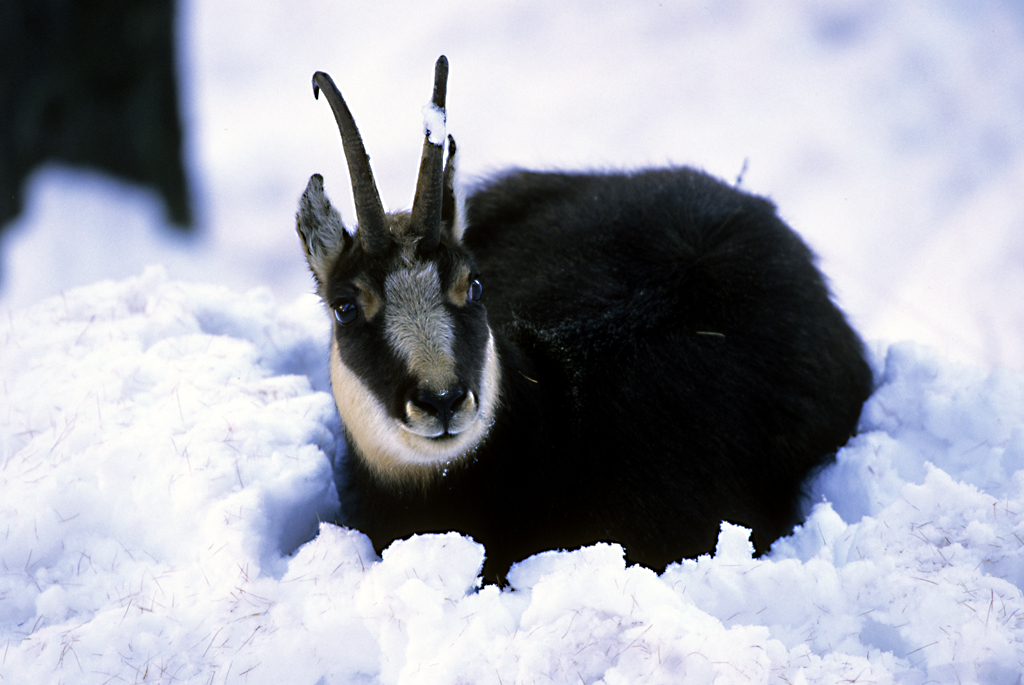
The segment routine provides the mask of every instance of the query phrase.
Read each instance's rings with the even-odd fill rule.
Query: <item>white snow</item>
[[[326,383],[327,314],[311,294],[279,306],[265,289],[238,295],[223,287],[173,282],[156,266],[138,277],[79,288],[10,314],[0,328],[3,428],[0,461],[0,682],[253,682],[257,683],[658,682],[1019,682],[1024,647],[1024,373],[957,366],[909,343],[890,346],[873,356],[879,388],[864,409],[859,434],[813,482],[808,521],[764,558],[752,559],[747,529],[724,522],[716,555],[671,565],[661,576],[641,567],[625,567],[621,547],[609,544],[537,555],[513,567],[509,588],[481,587],[478,575],[486,549],[457,534],[419,536],[393,544],[379,560],[364,535],[329,523],[339,512],[331,465],[340,455],[340,427]]]
[[[424,130],[425,134],[432,145],[443,146],[446,140],[446,113],[444,109],[436,106],[431,102],[422,108],[424,123]]]
[[[0,296],[8,306],[25,305],[79,284],[139,274],[149,263],[162,262],[175,280],[218,282],[242,290],[267,286],[284,302],[309,289],[309,276],[292,230],[297,200],[311,173],[322,173],[329,194],[350,225],[354,222],[347,170],[330,107],[312,97],[308,80],[317,69],[331,73],[360,126],[384,203],[398,210],[411,205],[423,136],[422,104],[430,99],[434,62],[443,53],[450,59],[446,127],[457,139],[464,186],[507,167],[583,169],[636,168],[669,164],[694,165],[730,181],[746,166],[742,187],[774,199],[786,220],[814,247],[841,303],[867,338],[927,342],[948,358],[981,366],[1024,369],[1024,205],[1017,199],[1024,180],[1024,10],[1019,0],[823,3],[808,0],[596,3],[583,0],[483,3],[473,0],[340,3],[321,0],[279,6],[227,0],[214,3],[180,0],[178,17],[182,108],[200,237],[184,245],[170,239],[163,208],[149,192],[52,166],[35,175],[26,188],[26,211],[3,233]]]
[[[180,18],[184,102],[201,233],[194,241],[175,239],[153,194],[91,173],[47,166],[27,186],[26,211],[3,236],[3,303],[0,307],[0,683],[293,683],[406,682],[1019,683],[1024,665],[1024,375],[1024,271],[1024,119],[1024,12],[1011,0],[982,3],[541,3],[309,3],[276,7],[231,1],[183,3]],[[730,179],[750,160],[742,187],[773,197],[785,218],[813,245],[845,309],[870,342],[879,388],[865,407],[859,434],[810,485],[807,522],[764,558],[752,559],[746,530],[724,523],[716,556],[680,562],[661,575],[625,565],[615,544],[541,554],[514,566],[508,590],[480,586],[477,575],[485,549],[460,535],[420,536],[391,546],[379,560],[364,535],[331,524],[339,510],[332,469],[343,441],[326,376],[327,316],[314,296],[293,226],[296,201],[311,173],[323,172],[335,203],[351,218],[346,170],[329,108],[309,93],[309,75],[319,68],[333,73],[361,128],[384,200],[406,208],[413,193],[422,132],[418,115],[438,54],[450,58],[449,121],[468,180],[508,166],[584,169],[690,163]]]

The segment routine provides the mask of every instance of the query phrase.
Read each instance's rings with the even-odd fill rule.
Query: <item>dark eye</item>
[[[349,300],[342,300],[334,305],[333,309],[335,317],[340,324],[345,325],[353,323],[356,319],[358,315],[358,309],[355,303]]]
[[[467,295],[467,299],[472,302],[475,302],[479,300],[482,294],[482,285],[478,279],[473,279],[468,286]]]

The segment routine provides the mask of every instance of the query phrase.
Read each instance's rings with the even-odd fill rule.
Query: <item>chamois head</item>
[[[433,96],[425,117],[425,138],[413,206],[410,212],[384,213],[361,137],[347,106],[331,78],[321,71],[313,75],[314,97],[323,90],[337,120],[350,173],[358,224],[353,236],[344,228],[341,218],[324,193],[322,176],[312,175],[299,203],[297,229],[322,300],[332,310],[334,319],[330,363],[333,393],[349,438],[367,464],[385,478],[406,480],[427,477],[469,456],[486,437],[498,401],[499,369],[494,340],[480,298],[483,291],[471,256],[461,245],[461,230],[453,182],[456,146],[449,135],[447,163],[444,159],[447,61],[443,55],[436,63]]]

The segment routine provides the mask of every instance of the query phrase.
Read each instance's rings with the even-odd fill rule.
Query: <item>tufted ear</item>
[[[330,275],[330,271],[338,256],[351,247],[354,238],[345,230],[339,212],[334,208],[324,192],[322,175],[314,174],[310,179],[304,192],[299,201],[299,208],[296,217],[297,230],[311,270],[317,282],[321,295]]]

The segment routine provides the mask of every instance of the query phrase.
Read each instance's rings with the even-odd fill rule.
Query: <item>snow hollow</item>
[[[137,277],[79,288],[11,313],[0,325],[0,441],[0,683],[455,683],[569,682],[604,683],[1019,682],[1024,651],[1024,374],[954,366],[913,345],[878,346],[872,354],[878,388],[864,409],[859,434],[813,482],[806,524],[760,559],[752,559],[746,529],[723,523],[716,555],[671,565],[660,577],[641,567],[625,567],[620,547],[606,544],[535,556],[513,567],[510,588],[481,587],[478,575],[485,549],[458,534],[420,536],[392,545],[379,560],[363,534],[328,523],[339,513],[332,466],[344,441],[326,381],[327,316],[312,295],[282,306],[261,289],[241,295],[221,287],[173,282],[157,267]]]

